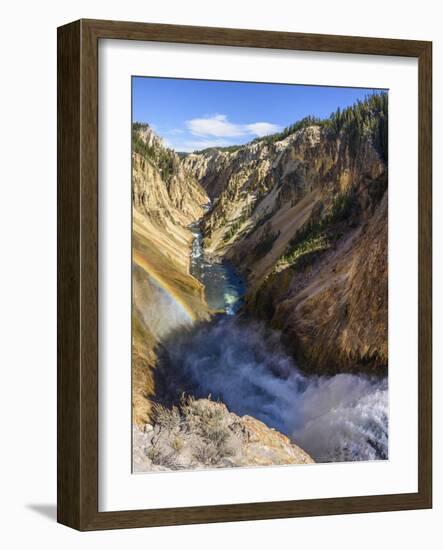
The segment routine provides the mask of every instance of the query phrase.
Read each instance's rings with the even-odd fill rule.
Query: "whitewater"
[[[202,236],[198,228],[193,228],[194,240],[191,257],[191,273],[204,284],[207,303],[217,313],[212,321],[192,327],[184,327],[170,335],[164,343],[159,358],[168,374],[163,383],[163,393],[173,398],[184,392],[197,398],[210,396],[225,403],[229,409],[238,415],[250,415],[286,435],[313,457],[316,462],[388,460],[388,378],[370,377],[365,375],[339,374],[332,376],[309,376],[301,372],[290,355],[284,349],[279,332],[271,329],[263,323],[243,318],[236,314],[241,306],[245,287],[244,282],[229,263],[208,261],[202,247]]]

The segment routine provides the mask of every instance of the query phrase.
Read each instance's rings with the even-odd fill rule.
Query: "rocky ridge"
[[[168,409],[159,405],[154,406],[151,414],[152,420],[143,427],[134,425],[134,472],[168,471],[176,470],[297,464],[309,464],[314,462],[311,457],[286,437],[253,417],[247,416],[240,417],[229,411],[224,404],[205,399],[195,400],[189,397],[182,399],[179,406]]]

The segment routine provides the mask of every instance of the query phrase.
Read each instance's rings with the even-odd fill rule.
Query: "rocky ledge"
[[[285,436],[256,419],[249,416],[240,417],[229,411],[224,404],[206,399],[195,400],[191,397],[182,398],[180,405],[167,408],[158,404],[153,405],[151,413],[151,422],[143,426],[134,424],[134,455],[133,460],[134,472],[167,471],[175,470],[298,464],[309,464],[314,462],[310,456]]]

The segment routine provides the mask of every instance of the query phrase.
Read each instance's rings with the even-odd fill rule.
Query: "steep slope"
[[[147,422],[150,405],[149,398],[155,393],[153,371],[156,361],[156,349],[162,337],[177,327],[192,323],[196,320],[208,318],[208,310],[205,302],[203,285],[189,274],[189,258],[193,236],[188,226],[203,215],[203,205],[209,201],[207,195],[193,177],[184,169],[175,153],[165,147],[161,139],[146,125],[135,124],[133,128],[132,187],[133,215],[133,406],[135,422]]]
[[[305,119],[281,134],[257,140],[245,146],[226,150],[210,150],[189,155],[182,162],[194,174],[214,201],[213,209],[205,218],[203,226],[206,252],[216,258],[227,258],[247,277],[246,312],[267,320],[274,326],[282,330],[299,363],[316,372],[332,372],[371,369],[383,370],[387,365],[387,94],[376,94],[344,111],[339,111],[326,120]]]

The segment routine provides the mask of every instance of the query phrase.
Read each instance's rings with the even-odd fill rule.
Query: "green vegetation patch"
[[[195,154],[202,154],[214,152],[225,152],[232,153],[237,151],[243,148],[245,146],[243,145],[234,145],[230,146],[226,146],[210,147],[199,150],[194,151]]]
[[[282,265],[293,265],[297,264],[298,267],[304,267],[318,254],[312,254],[323,251],[329,248],[329,242],[324,235],[314,237],[311,237],[303,241],[286,251],[284,255],[280,259],[277,264],[277,269]]]
[[[342,136],[348,145],[351,155],[355,155],[361,142],[365,138],[370,139],[384,161],[387,162],[388,158],[388,96],[387,92],[382,92],[369,95],[363,101],[359,100],[353,105],[343,110],[339,109],[323,122],[322,126],[329,130],[331,134],[336,137]]]
[[[281,257],[276,266],[277,271],[284,265],[289,265],[298,269],[303,269],[314,261],[323,252],[330,248],[331,242],[337,240],[341,237],[342,232],[339,228],[342,223],[349,223],[350,218],[358,209],[354,192],[349,192],[335,197],[327,213],[321,217],[309,220],[295,235],[289,242],[284,253]]]

